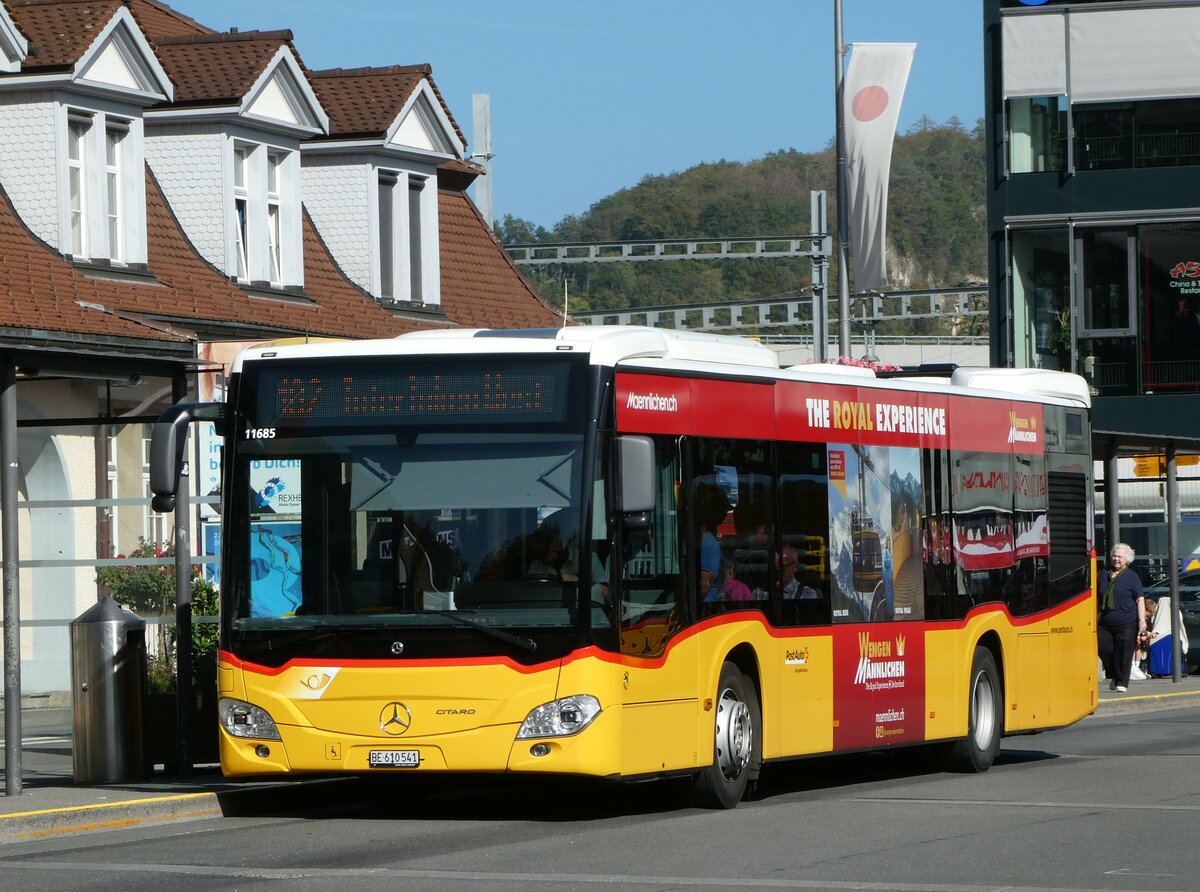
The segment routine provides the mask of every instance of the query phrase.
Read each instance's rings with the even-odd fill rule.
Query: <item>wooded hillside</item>
[[[550,229],[507,215],[496,227],[503,244],[542,242],[808,235],[811,190],[827,191],[831,227],[836,225],[835,155],[831,147],[815,154],[782,149],[750,163],[718,161],[668,175],[648,176],[639,183],[600,200],[585,213],[563,219]],[[955,118],[939,126],[925,119],[895,141],[889,190],[889,272],[892,290],[945,287],[986,282],[985,153],[982,120],[969,133]],[[548,301],[561,307],[564,271],[568,278],[571,310],[735,301],[796,294],[810,295],[811,265],[807,258],[580,264],[552,267],[521,267]]]

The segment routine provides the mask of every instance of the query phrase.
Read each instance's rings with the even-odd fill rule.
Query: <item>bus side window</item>
[[[620,586],[621,608],[621,653],[642,656],[657,656],[663,653],[670,639],[682,628],[684,617],[680,609],[680,593],[682,586],[679,549],[679,512],[675,487],[680,477],[679,449],[674,437],[654,437],[657,488],[654,512],[648,530],[634,532],[624,529],[618,531],[621,578]],[[610,555],[610,577],[618,555]]]
[[[953,532],[950,498],[948,451],[931,449],[923,452],[922,469],[924,504],[922,515],[922,554],[925,572],[925,615],[927,619],[947,619],[960,617],[956,607],[957,593],[956,568],[952,538]]]
[[[689,488],[689,534],[687,539],[693,555],[693,569],[688,572],[688,579],[698,591],[699,616],[733,610],[764,609],[769,597],[769,571],[774,559],[771,497],[772,446],[768,441],[700,438],[693,441],[692,479]]]
[[[827,457],[825,444],[785,443],[778,447],[778,491],[780,547],[777,564],[779,576],[776,583],[780,626],[822,625],[832,622],[832,611],[829,546],[829,510]]]

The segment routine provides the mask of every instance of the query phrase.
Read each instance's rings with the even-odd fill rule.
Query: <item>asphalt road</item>
[[[508,783],[479,781],[416,787],[411,783],[350,782],[325,787],[323,798],[289,812],[265,807],[254,814],[7,846],[0,850],[0,889],[31,890],[121,889],[184,892],[201,889],[374,890],[494,890],[619,888],[624,890],[751,889],[877,889],[1193,890],[1200,887],[1200,849],[1192,825],[1200,811],[1200,708],[1133,716],[1093,717],[1070,729],[1008,740],[994,769],[983,776],[938,773],[914,755],[876,754],[800,761],[772,770],[761,798],[724,813],[683,806],[677,784],[609,785],[566,782]]]

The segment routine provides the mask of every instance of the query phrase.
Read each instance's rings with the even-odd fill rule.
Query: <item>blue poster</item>
[[[276,617],[294,615],[302,600],[301,559],[301,524],[297,522],[270,522],[253,524],[251,528],[250,567],[251,617]]]

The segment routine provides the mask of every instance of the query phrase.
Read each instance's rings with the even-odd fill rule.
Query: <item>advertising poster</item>
[[[1200,379],[1200,290],[1200,230],[1194,223],[1170,226],[1145,227],[1142,232],[1145,322],[1145,384],[1148,389],[1179,387],[1193,388]]]
[[[922,740],[924,736],[925,682],[924,625],[915,623],[894,623],[889,625],[872,627],[834,627],[834,744],[836,748],[861,748]]]
[[[292,615],[302,602],[301,555],[301,524],[297,522],[273,522],[252,523],[250,534],[250,581],[251,617],[275,617]]]
[[[1014,545],[1012,523],[1012,475],[1009,462],[988,454],[964,453],[956,456],[952,473],[952,497],[954,508],[954,530],[955,556],[960,568],[965,572],[998,570],[1010,567],[1014,564]]]
[[[830,444],[827,448],[829,476],[830,570],[832,582],[833,616],[835,623],[889,620],[893,614],[891,519],[892,502],[889,475],[889,448],[846,444]]]
[[[220,568],[219,564],[220,552],[220,524],[216,522],[206,522],[201,524],[201,534],[202,554],[213,557],[213,562],[203,564],[203,570],[206,581],[219,589],[220,583]]]
[[[923,500],[921,479],[920,450],[908,448],[891,448],[889,454],[891,503],[891,555],[894,574],[892,584],[892,608],[894,618],[902,620],[922,619],[924,615],[924,574],[922,560],[920,513]]]

